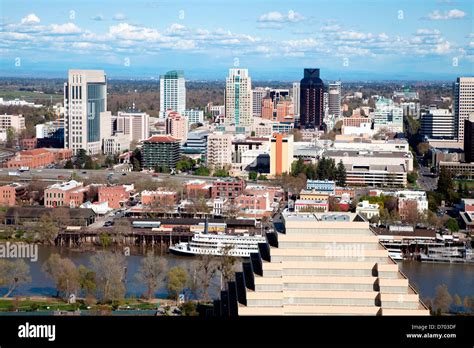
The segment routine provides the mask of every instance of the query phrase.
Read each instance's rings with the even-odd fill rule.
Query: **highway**
[[[136,180],[151,178],[158,181],[173,179],[184,182],[195,179],[201,179],[210,182],[216,181],[219,177],[211,177],[180,174],[172,175],[159,173],[158,176],[152,176],[153,173],[149,172],[126,172],[109,170],[105,169],[99,170],[88,170],[66,169],[30,169],[29,171],[23,172],[16,171],[20,175],[16,176],[9,176],[9,171],[10,172],[16,172],[15,170],[4,168],[0,168],[0,176],[4,177],[8,176],[13,181],[28,181],[34,178],[39,180],[50,181],[64,181],[69,179],[74,172],[76,177],[79,180],[84,180],[98,178],[102,178],[106,180],[109,176],[111,181],[119,180],[121,178],[126,178]]]

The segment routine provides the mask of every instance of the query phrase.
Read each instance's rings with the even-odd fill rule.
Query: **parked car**
[[[114,222],[112,221],[106,221],[103,226],[105,227],[109,227],[114,225]]]

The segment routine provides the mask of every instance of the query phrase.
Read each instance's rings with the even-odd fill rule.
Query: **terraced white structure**
[[[266,244],[259,244],[260,254],[253,254],[252,262],[244,266],[244,272],[237,279],[236,291],[238,299],[237,311],[239,315],[429,315],[429,310],[420,301],[417,292],[410,286],[407,278],[399,271],[398,266],[388,255],[388,251],[380,244],[376,235],[370,230],[369,223],[356,213],[331,213],[297,214],[284,212],[286,233],[276,235]],[[250,267],[253,276],[248,273]],[[242,288],[246,289],[243,295]]]

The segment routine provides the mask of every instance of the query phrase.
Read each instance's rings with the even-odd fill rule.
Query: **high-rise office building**
[[[470,115],[474,114],[474,77],[459,77],[455,83],[453,87],[454,91],[454,96],[453,109],[455,118],[456,126],[456,135],[459,142],[462,142],[464,138],[464,121],[468,119]]]
[[[284,173],[289,173],[291,170],[291,164],[293,161],[293,135],[278,134],[274,134],[271,139],[270,154],[270,175],[274,176],[283,174]]]
[[[65,135],[64,146],[73,150],[74,156],[81,149],[85,150],[90,154],[97,154],[101,152],[102,144],[102,139],[111,135],[111,116],[110,112],[106,112],[107,106],[107,87],[106,76],[103,70],[69,70],[68,77],[68,82],[64,84],[65,126]]]
[[[422,115],[421,119],[420,134],[424,135],[429,139],[436,139],[453,140],[454,136],[455,122],[453,113],[448,109],[437,109],[433,108],[429,110],[429,113]]]
[[[324,84],[320,77],[320,69],[304,69],[304,77],[300,82],[300,128],[309,128],[318,129],[321,127],[323,119],[323,106]]]
[[[182,144],[186,141],[188,133],[188,121],[186,117],[181,115],[176,112],[170,112],[166,119],[166,131],[167,135],[170,135],[176,139],[180,140]]]
[[[339,118],[341,115],[341,83],[342,82],[339,81],[332,83],[331,82],[328,86],[328,111],[329,115],[334,115],[335,118]]]
[[[234,68],[229,70],[229,75],[226,80],[225,101],[225,125],[246,126],[250,126],[252,123],[252,99],[251,80],[247,69]]]
[[[252,90],[253,97],[252,98],[252,102],[253,108],[252,106],[253,112],[253,116],[256,117],[261,117],[262,111],[262,102],[263,98],[267,96],[267,91],[265,88],[261,87],[257,87],[256,89]]]
[[[177,71],[170,71],[165,74],[160,76],[160,118],[166,118],[166,111],[170,110],[183,114],[186,108],[186,93],[184,73],[181,69]]]
[[[464,141],[463,139],[464,144],[465,162],[469,163],[474,162],[474,114],[471,114],[468,119],[464,121]]]
[[[294,82],[293,85],[292,94],[294,111],[294,115],[299,115],[300,113],[300,83],[298,82]]]

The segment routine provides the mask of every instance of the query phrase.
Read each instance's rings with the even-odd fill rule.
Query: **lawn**
[[[5,100],[12,100],[17,98],[29,102],[33,102],[34,100],[41,99],[49,100],[52,97],[53,100],[61,100],[63,99],[63,95],[57,94],[48,94],[38,93],[26,91],[10,91],[0,90],[0,98],[3,98]]]

